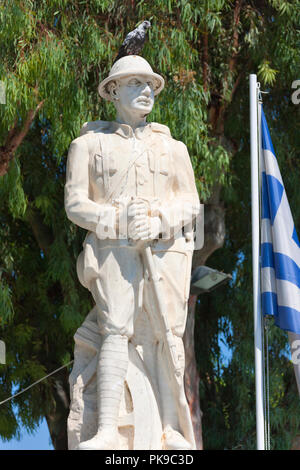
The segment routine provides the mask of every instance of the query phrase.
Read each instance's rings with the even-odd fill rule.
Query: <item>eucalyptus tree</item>
[[[77,280],[75,265],[84,235],[83,231],[66,220],[63,204],[66,156],[69,144],[86,120],[114,120],[113,106],[97,97],[97,84],[107,75],[125,35],[144,19],[150,20],[152,25],[142,54],[166,80],[166,88],[158,99],[150,119],[168,125],[173,136],[187,144],[195,172],[200,198],[205,204],[205,245],[194,257],[193,266],[208,263],[235,275],[230,286],[201,299],[201,304],[191,297],[186,336],[187,356],[186,386],[198,440],[198,447],[202,446],[199,392],[203,411],[203,435],[205,448],[253,448],[255,444],[254,385],[251,298],[249,125],[248,74],[257,72],[262,86],[271,93],[265,98],[265,109],[296,224],[299,231],[299,163],[296,157],[299,146],[299,109],[290,100],[292,82],[299,77],[299,0],[293,0],[231,0],[160,0],[146,1],[93,0],[85,1],[69,0],[16,0],[0,3],[0,77],[6,88],[6,104],[0,104],[0,260],[0,334],[7,344],[7,366],[1,366],[1,400],[72,359],[73,335],[91,307],[89,298]],[[20,422],[30,430],[35,430],[42,417],[46,417],[54,447],[59,450],[67,447],[66,424],[69,400],[67,368],[16,398],[17,414],[11,402],[4,404],[0,416],[0,435],[7,440],[18,434]],[[299,423],[291,365],[282,352],[286,344],[286,336],[278,330],[271,329],[271,411],[274,449],[288,447]],[[220,339],[226,342],[233,357],[222,363]]]

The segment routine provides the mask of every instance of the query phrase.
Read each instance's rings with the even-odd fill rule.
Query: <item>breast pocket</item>
[[[168,180],[169,170],[170,172],[169,165],[169,154],[166,152],[163,153],[159,152],[155,153],[152,151],[150,151],[148,156],[149,162],[149,169],[152,174],[153,182],[153,196],[158,197],[162,194],[164,194],[166,183]]]
[[[110,186],[110,180],[113,175],[117,172],[117,168],[115,158],[111,155],[107,155],[95,154],[94,159],[94,166],[97,179],[98,183],[103,183],[106,191]]]
[[[169,172],[169,157],[168,153],[163,153],[157,154],[155,155],[151,150],[148,157],[149,161],[149,166],[150,170],[152,173],[156,173],[158,175],[168,176]]]

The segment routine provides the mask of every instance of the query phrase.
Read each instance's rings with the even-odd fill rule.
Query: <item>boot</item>
[[[124,386],[124,381],[126,376],[128,365],[128,337],[119,335],[109,335],[104,338],[100,353],[97,372],[98,417],[98,432],[92,439],[79,443],[78,450],[114,450],[118,449],[118,421],[120,404]]]
[[[190,450],[192,449],[192,445],[184,438],[182,434],[174,429],[169,425],[164,426],[163,438],[164,448],[166,450]]]

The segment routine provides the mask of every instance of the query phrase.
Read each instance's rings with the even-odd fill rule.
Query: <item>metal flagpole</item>
[[[257,78],[255,74],[250,74],[250,132],[251,154],[251,192],[252,214],[252,256],[253,278],[253,298],[254,320],[254,337],[255,359],[256,404],[256,421],[257,443],[257,450],[265,450],[264,433],[264,409],[263,376],[263,359],[262,336],[260,281],[260,266],[259,262],[260,242],[260,223],[259,200],[259,176],[258,153],[258,97]]]
[[[263,387],[264,409],[264,420],[265,450],[270,450],[270,411],[269,388],[269,346],[268,342],[269,334],[269,319],[263,316],[263,312],[261,312],[262,336],[262,343],[263,381]],[[262,94],[267,92],[262,91],[260,88],[260,82],[257,83],[258,103],[258,136],[259,142],[258,146],[259,158],[259,192],[260,200],[259,204],[260,208],[262,203],[261,184],[261,174],[263,166],[262,165],[263,154],[262,143],[261,115],[262,107]],[[261,284],[260,286],[260,299],[261,297]]]

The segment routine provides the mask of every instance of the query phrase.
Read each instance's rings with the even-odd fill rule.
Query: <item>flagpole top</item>
[[[262,94],[269,94],[269,92],[267,91],[262,91],[260,88],[261,85],[260,82],[257,82],[258,97],[258,101],[261,105],[263,103],[262,96]]]

